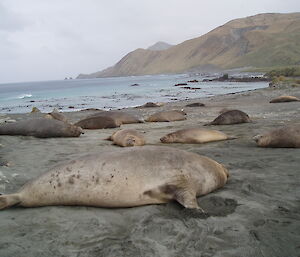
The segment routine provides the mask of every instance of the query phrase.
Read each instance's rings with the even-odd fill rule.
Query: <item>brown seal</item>
[[[185,117],[186,113],[184,111],[174,110],[170,111],[166,111],[158,112],[148,117],[145,121],[150,122],[164,122],[177,121],[184,120],[187,118]]]
[[[58,120],[53,119],[39,118],[34,119],[30,119],[26,120],[18,121],[14,123],[11,123],[0,125],[0,135],[14,135],[33,136],[41,138],[60,137],[78,137],[82,134],[82,130],[80,127],[69,124]]]
[[[263,147],[269,147],[276,148],[274,147],[283,148],[299,148],[300,146],[300,125],[289,125],[291,126],[286,126],[276,129],[272,130],[261,135],[258,135],[253,138],[256,142],[258,146]]]
[[[95,116],[93,117],[89,117],[81,120],[74,124],[75,125],[80,127],[84,129],[100,129],[113,128],[120,127],[121,124],[116,122],[116,120],[112,118],[105,116]]]
[[[123,129],[115,132],[110,136],[109,140],[113,141],[114,144],[117,145],[124,147],[133,146],[140,146],[145,145],[145,140],[143,136],[136,130],[132,129]]]
[[[143,105],[138,107],[141,108],[147,108],[156,107],[160,107],[163,105],[156,103],[152,102],[148,102]]]
[[[186,107],[204,107],[205,105],[205,104],[198,102],[195,103],[187,104]]]
[[[220,131],[214,130],[205,129],[197,128],[188,128],[190,129],[186,129],[175,131],[177,132],[170,133],[159,139],[163,143],[187,143],[191,144],[204,143],[216,141],[226,140],[231,139],[235,139],[235,137],[231,137]]]
[[[102,111],[104,112],[97,113],[90,116],[88,117],[108,117],[115,120],[116,124],[120,124],[119,125],[123,124],[142,123],[144,122],[139,119],[139,118],[131,114],[125,112],[117,111]]]
[[[239,110],[228,110],[230,111],[226,111],[218,116],[218,117],[211,122],[207,124],[205,124],[205,126],[210,125],[227,125],[236,124],[252,122],[251,121],[249,117],[246,113]]]
[[[278,103],[287,102],[300,101],[300,99],[294,96],[282,96],[278,97],[274,99],[271,100],[270,103]]]
[[[228,173],[224,166],[209,158],[190,152],[169,147],[153,146],[142,146],[140,147],[133,147],[90,155],[56,166],[49,171],[24,185],[17,193],[0,196],[0,210],[15,205],[26,207],[33,207],[55,205],[74,205],[104,207],[129,207],[152,204],[160,204],[175,200],[185,207],[190,208],[200,209],[196,197],[207,194],[226,185]]]
[[[48,118],[50,118],[58,120],[69,123],[69,122],[65,115],[57,110],[55,107],[52,112],[47,114],[45,117]]]

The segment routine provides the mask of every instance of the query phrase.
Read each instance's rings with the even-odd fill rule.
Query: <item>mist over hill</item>
[[[147,49],[139,48],[129,53],[113,66],[101,71],[89,74],[80,74],[77,78],[90,78],[120,76],[172,73],[179,73],[193,70],[226,69],[252,66],[257,67],[288,65],[300,65],[300,12],[285,14],[271,13],[261,14],[233,20],[199,37],[185,41],[179,44],[165,49],[155,48],[157,44]]]

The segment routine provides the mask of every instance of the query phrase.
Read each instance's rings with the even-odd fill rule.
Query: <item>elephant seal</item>
[[[33,107],[31,113],[40,113],[41,112],[37,107]]]
[[[207,124],[203,125],[205,126],[210,125],[228,125],[235,124],[246,123],[251,122],[251,121],[248,115],[245,113],[239,110],[228,110],[230,111],[226,111],[221,114],[215,119],[211,122]]]
[[[216,141],[226,140],[231,139],[235,139],[235,137],[231,137],[220,131],[197,128],[188,128],[190,129],[186,129],[175,131],[177,132],[170,133],[159,139],[163,143],[187,143],[191,144],[204,143]]]
[[[169,147],[151,146],[143,146],[136,148],[127,148],[116,151],[90,155],[60,165],[24,185],[17,193],[0,196],[0,210],[15,205],[26,207],[33,207],[55,205],[73,205],[103,207],[129,207],[152,204],[160,204],[175,200],[187,208],[200,208],[195,197],[207,194],[226,185],[228,173],[224,166],[209,158],[190,152]]]
[[[62,121],[68,123],[69,123],[69,122],[65,115],[60,112],[55,108],[54,108],[52,112],[47,114],[45,117],[48,118],[50,118]]]
[[[64,122],[53,119],[39,118],[34,119],[30,119],[26,120],[18,121],[14,123],[11,123],[0,125],[0,135],[15,135],[32,136],[40,138],[63,137],[79,137],[83,132],[81,128]]]
[[[160,107],[163,105],[156,103],[152,102],[148,102],[143,105],[138,107],[141,108],[147,108],[156,107]]]
[[[112,136],[110,136],[109,140],[113,141],[114,144],[117,145],[124,147],[133,146],[140,146],[145,145],[145,140],[143,136],[136,130],[132,129],[123,129],[113,133]]]
[[[197,102],[195,103],[187,104],[186,107],[204,107],[205,105],[205,104]]]
[[[276,129],[272,130],[261,135],[258,135],[253,138],[256,142],[258,146],[262,147],[281,148],[300,148],[300,125],[289,125],[291,126],[286,126]]]
[[[289,102],[296,101],[300,101],[300,99],[294,96],[282,96],[275,98],[270,101],[270,103],[276,103]]]
[[[120,127],[121,124],[116,122],[117,121],[112,118],[104,116],[95,116],[93,117],[89,117],[81,120],[74,124],[76,126],[78,126],[84,129],[100,129],[113,128]]]
[[[148,117],[145,121],[150,122],[164,122],[177,121],[184,120],[187,118],[185,117],[186,113],[184,111],[174,110],[170,111],[166,111],[158,112]]]
[[[88,117],[108,117],[115,120],[117,124],[121,125],[123,124],[142,123],[144,122],[135,116],[125,112],[117,111],[102,111],[104,112],[97,113],[90,116]]]

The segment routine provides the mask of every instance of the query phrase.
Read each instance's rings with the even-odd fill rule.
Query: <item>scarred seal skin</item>
[[[55,119],[39,118],[31,119],[26,120],[18,121],[14,123],[7,123],[0,126],[0,135],[13,135],[32,136],[40,138],[63,137],[79,137],[83,132],[81,128],[77,126],[66,123]]]
[[[207,129],[197,128],[190,128],[186,129],[180,130],[170,133],[159,139],[163,143],[187,143],[191,144],[204,143],[218,141],[233,139],[237,138],[235,137],[231,137],[224,133],[220,131]]]
[[[281,148],[299,148],[300,146],[300,124],[296,125],[285,126],[277,129],[272,130],[261,135],[256,135],[258,136],[253,137],[258,146],[262,147]]]
[[[205,124],[205,126],[210,125],[227,125],[236,124],[252,122],[251,121],[249,117],[245,112],[238,110],[228,110],[230,111],[226,111],[221,114],[215,119],[211,122],[207,124]]]
[[[142,147],[124,148],[116,151],[87,156],[56,166],[46,173],[24,185],[18,193],[0,196],[0,210],[15,205],[29,207],[56,205],[73,205],[103,207],[129,207],[152,204],[160,204],[175,200],[187,208],[200,208],[195,197],[207,194],[225,185],[228,177],[228,172],[224,166],[209,158],[190,152],[169,147],[155,146],[140,146]]]

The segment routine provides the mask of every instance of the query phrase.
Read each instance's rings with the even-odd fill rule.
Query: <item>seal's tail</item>
[[[0,210],[3,209],[10,207],[14,205],[16,205],[21,202],[21,200],[18,194],[10,194],[6,195],[0,195]]]

